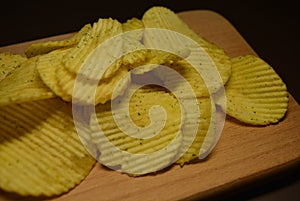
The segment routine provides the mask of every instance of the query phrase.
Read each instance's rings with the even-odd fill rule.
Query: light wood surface
[[[266,177],[275,177],[277,173],[288,171],[292,168],[300,165],[300,108],[297,102],[290,96],[289,106],[287,114],[284,120],[277,124],[264,127],[258,127],[243,125],[228,116],[220,139],[216,147],[206,160],[195,164],[187,165],[182,168],[175,166],[156,175],[151,175],[135,178],[130,177],[104,168],[99,164],[96,165],[86,179],[74,189],[64,195],[51,199],[58,201],[74,201],[85,200],[89,201],[98,200],[173,200],[202,198],[217,193],[231,190],[242,184],[255,185],[256,180]],[[229,22],[218,14],[211,11],[202,10],[179,13],[179,16],[185,21],[197,32],[216,44],[225,49],[230,57],[248,54],[255,54],[254,50],[249,46],[245,40]],[[0,48],[0,52],[7,51],[22,53],[30,42]],[[26,200],[28,199],[0,191],[0,200]],[[51,38],[52,40],[61,39],[71,35],[73,33]],[[43,200],[43,198],[39,198],[35,200]]]

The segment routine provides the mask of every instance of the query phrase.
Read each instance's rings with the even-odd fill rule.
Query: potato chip
[[[29,101],[44,99],[55,97],[55,95],[43,82],[40,78],[36,68],[36,64],[38,57],[32,57],[22,63],[20,67],[15,70],[8,76],[0,82],[0,106],[2,106],[13,103],[19,103]]]
[[[180,56],[187,57],[188,53],[181,50],[182,52],[178,51],[178,47],[177,46],[175,52],[178,53],[178,56],[162,50],[160,49],[150,49],[143,44],[144,26],[142,21],[136,18],[132,18],[123,23],[123,29],[124,33],[123,36],[124,42],[123,46],[125,53],[129,53],[123,56],[122,64],[129,67],[130,70],[134,69],[139,67],[139,69],[131,72],[134,74],[142,74],[151,71],[159,65],[166,65],[174,62],[178,60],[181,60]],[[147,65],[150,64],[157,64],[157,66],[153,65]]]
[[[142,21],[146,29],[147,28],[155,28],[166,29],[174,31],[184,35],[192,39],[201,46],[205,50],[215,63],[224,84],[227,82],[231,73],[231,69],[230,60],[224,50],[217,46],[209,42],[205,39],[199,35],[190,28],[189,28],[187,24],[177,16],[174,12],[167,8],[158,6],[154,6],[145,12],[142,18]],[[151,34],[147,39],[145,34],[145,44],[150,37],[150,43],[152,42],[151,37]]]
[[[194,111],[194,114],[188,114],[184,120],[183,127],[187,133],[192,132],[193,126],[198,125],[197,135],[192,139],[188,139],[193,136],[183,134],[183,140],[182,145],[184,145],[192,140],[193,142],[180,158],[175,162],[182,166],[185,164],[197,159],[203,155],[207,155],[210,150],[212,146],[214,146],[217,140],[216,127],[215,122],[216,114],[215,103],[209,98],[197,98],[198,103],[199,111]]]
[[[102,53],[102,63],[106,62],[110,64],[108,66],[116,61],[122,53],[122,41],[118,40],[110,40],[110,42],[104,43],[107,40],[122,33],[122,25],[116,20],[110,19],[100,19],[94,23],[91,30],[85,35],[81,39],[77,46],[72,49],[68,54],[66,54],[63,60],[63,64],[65,65],[66,69],[74,74],[81,74],[90,79],[98,80],[99,72],[100,69],[92,67],[88,68],[82,70],[81,67],[86,59],[96,48]],[[115,65],[111,68],[106,70],[102,78],[108,78],[112,76],[120,67],[120,62],[115,62]],[[100,44],[101,44],[101,48],[97,48]],[[116,51],[119,50],[120,52]]]
[[[56,72],[56,79],[58,80],[58,84],[62,91],[66,98],[67,99],[63,99],[70,102],[69,97],[74,98],[72,99],[85,104],[93,104],[94,94],[95,92],[95,105],[101,103],[103,104],[113,98],[113,93],[116,89],[115,95],[122,95],[127,86],[130,82],[130,77],[127,70],[128,69],[121,67],[112,78],[108,79],[101,79],[99,82],[94,80],[90,80],[82,76],[76,77],[78,76],[70,72],[64,68],[58,68]],[[76,87],[74,91],[74,89],[76,83]]]
[[[236,57],[231,59],[232,67],[232,74],[228,82],[225,87],[226,95],[227,101],[226,99],[227,108],[223,108],[227,114],[243,122],[254,125],[267,125],[271,123],[276,123],[283,118],[287,110],[288,102],[288,94],[286,86],[279,76],[270,65],[257,56],[250,55]]]
[[[59,195],[68,191],[81,182],[88,174],[95,163],[95,160],[87,152],[79,139],[73,122],[71,104],[62,101],[58,98],[28,102],[20,104],[13,104],[0,108],[0,151],[0,174],[1,178],[0,183],[0,188],[6,191],[20,194],[26,196],[50,196]]]
[[[126,33],[122,35],[123,43],[123,50],[122,61],[122,65],[127,67],[129,69],[133,69],[146,63],[150,56],[151,58],[150,50],[147,50],[145,46],[140,41],[133,37],[131,35],[132,32],[129,33],[131,34]],[[137,31],[132,31],[135,32]]]
[[[137,74],[142,74],[152,70],[155,66],[146,65],[153,57],[154,55],[149,51],[151,50],[147,49],[143,43],[144,27],[142,21],[136,18],[131,18],[124,23],[122,24],[123,32],[122,39],[123,37],[123,48],[122,65],[126,66],[127,68],[131,70],[136,68],[139,67],[139,69],[134,71],[132,71],[132,73]]]
[[[22,63],[27,59],[21,55],[12,53],[10,52],[3,52],[1,53],[0,54],[0,81],[2,80],[9,75],[16,69],[20,67],[21,63]]]
[[[182,82],[188,82],[191,86],[196,97],[200,98],[201,97],[209,97],[210,95],[209,89],[211,93],[215,92],[221,87],[222,83],[216,84],[216,83],[213,78],[212,80],[211,78],[211,82],[205,82],[201,74],[200,75],[197,71],[189,62],[185,61],[181,61],[172,66],[172,69],[176,70],[178,73],[184,77],[184,80],[180,80],[176,79],[176,75],[170,72],[166,71],[162,73],[160,70],[155,70],[155,73],[160,79],[164,84],[165,86],[169,86],[173,92],[177,91],[178,92],[183,92],[185,91],[185,87]],[[189,98],[194,97],[194,94],[183,94],[185,98]],[[210,87],[210,89],[207,88]]]
[[[112,167],[120,165],[122,171],[135,176],[151,172],[163,168],[174,160],[181,143],[181,136],[180,132],[181,122],[181,111],[180,106],[176,99],[168,93],[163,88],[156,86],[147,86],[134,91],[127,91],[122,97],[118,97],[114,102],[116,105],[111,109],[111,103],[96,106],[97,117],[98,121],[94,122],[92,117],[91,126],[93,128],[92,138],[97,145],[101,153],[99,159],[104,165]],[[152,107],[158,104],[165,109],[165,113]],[[97,131],[97,125],[103,130],[104,135]],[[130,99],[129,106],[127,104],[127,99]],[[134,95],[130,96],[131,92]]]
[[[45,84],[46,85],[58,96],[62,98],[63,100],[67,101],[71,101],[72,98],[71,95],[68,95],[62,91],[62,89],[58,83],[57,77],[56,76],[56,72],[58,68],[64,68],[62,61],[63,56],[69,51],[70,51],[70,47],[66,49],[61,49],[55,50],[51,52],[40,56],[38,59],[36,66],[40,77]]]
[[[134,17],[135,18],[128,19],[126,22],[122,23],[122,29],[124,33],[127,32],[132,32],[129,35],[133,38],[141,42],[142,41],[144,30],[143,32],[144,27],[143,22],[140,20]]]
[[[90,24],[86,24],[86,25],[82,27],[80,31],[78,32],[73,36],[71,38],[59,41],[51,41],[36,43],[34,43],[28,46],[25,51],[25,54],[28,58],[33,57],[38,55],[42,55],[50,52],[57,49],[64,48],[76,45],[81,39],[82,37],[88,33],[91,28],[91,26]]]

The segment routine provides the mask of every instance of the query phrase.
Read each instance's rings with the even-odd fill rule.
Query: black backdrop
[[[121,1],[112,0],[100,1],[83,0],[73,1],[34,1],[28,0],[26,1],[12,1],[2,2],[0,16],[0,46],[8,45],[25,41],[71,32],[78,31],[84,24],[93,22],[102,17],[111,17],[123,21],[131,17],[141,17],[144,11],[154,5],[159,5],[166,6],[176,12],[199,9],[208,9],[219,13],[229,20],[258,54],[262,58],[274,67],[277,72],[283,79],[286,83],[290,92],[296,99],[300,103],[299,75],[298,70],[300,67],[299,45],[300,29],[299,10],[294,1],[288,0],[283,1],[257,0],[238,1],[228,0],[173,0],[157,1],[159,0],[131,1],[127,0]],[[295,178],[289,177],[281,182],[257,189],[255,189],[246,195],[251,196],[275,190],[283,187],[291,182]],[[246,196],[236,195],[235,198],[239,197],[244,200]],[[299,178],[299,173],[295,176]]]

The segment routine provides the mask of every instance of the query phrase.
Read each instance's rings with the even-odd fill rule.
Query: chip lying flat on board
[[[246,56],[240,56],[231,59],[232,67],[232,75],[225,87],[227,108],[226,109],[227,114],[243,122],[255,125],[266,125],[277,122],[283,118],[287,110],[288,102],[288,94],[286,86],[279,76],[270,65],[257,56],[248,55]]]
[[[0,108],[0,143],[0,172],[1,178],[0,183],[0,187],[6,191],[13,192],[23,195],[40,196],[49,196],[58,195],[68,191],[81,182],[89,173],[95,162],[94,158],[91,157],[85,149],[77,134],[73,123],[71,105],[57,98],[27,102],[20,104],[12,104]]]

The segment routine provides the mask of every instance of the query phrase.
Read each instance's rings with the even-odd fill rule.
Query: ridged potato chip
[[[181,143],[181,136],[180,132],[181,122],[181,111],[180,106],[176,99],[162,88],[157,86],[145,87],[136,90],[130,98],[130,91],[127,91],[122,97],[118,97],[115,101],[115,107],[111,108],[111,103],[96,106],[97,122],[91,121],[91,127],[94,128],[92,134],[92,139],[97,146],[101,153],[99,159],[105,166],[121,166],[120,170],[134,176],[145,174],[162,168],[171,163],[178,151]],[[151,107],[158,104],[165,109],[165,113],[161,111],[157,111]],[[97,131],[97,125],[103,130],[104,135]],[[127,106],[127,99],[131,99]],[[162,128],[159,128],[161,124]]]
[[[0,81],[2,80],[10,74],[16,69],[20,67],[20,65],[27,59],[21,55],[9,52],[3,52],[1,53],[0,54]]]
[[[128,32],[132,32],[128,35],[133,38],[141,42],[143,38],[144,30],[143,32],[144,27],[143,22],[137,18],[133,17],[135,18],[128,19],[126,22],[122,23],[122,29],[124,33]]]
[[[194,111],[194,114],[186,114],[184,121],[183,126],[186,130],[187,133],[191,132],[195,128],[192,126],[198,125],[197,133],[194,139],[189,139],[191,136],[183,134],[183,140],[182,144],[188,143],[192,140],[193,142],[180,158],[175,162],[182,166],[196,159],[201,158],[205,155],[206,156],[211,149],[212,146],[214,146],[216,141],[218,140],[216,130],[216,126],[215,122],[216,114],[215,104],[213,100],[209,98],[205,97],[206,98],[197,98],[198,106],[200,111]]]
[[[166,86],[170,86],[173,92],[174,91],[180,92],[185,91],[185,88],[182,82],[188,82],[191,86],[192,87],[196,97],[198,98],[203,97],[208,97],[211,95],[210,94],[214,93],[224,85],[221,84],[223,84],[221,80],[215,79],[219,77],[217,76],[211,76],[215,74],[201,74],[197,71],[195,67],[185,60],[183,60],[171,65],[172,70],[173,69],[177,71],[180,75],[184,77],[184,80],[180,80],[176,79],[176,75],[172,73],[167,71],[162,73],[158,70],[153,71],[155,72],[155,73]],[[184,98],[190,98],[194,96],[194,94],[184,94],[187,96]],[[210,76],[208,77],[204,78],[203,76]],[[200,69],[203,70],[202,73],[203,73],[205,69]],[[209,70],[208,67],[206,71]]]
[[[150,71],[156,67],[158,66],[153,65],[146,65],[150,63],[151,63],[152,60],[157,59],[158,55],[149,49],[147,49],[143,43],[144,27],[142,21],[136,18],[133,18],[126,21],[126,22],[122,24],[123,30],[123,35],[122,37],[124,41],[123,46],[124,56],[123,54],[122,61],[122,65],[124,65],[130,70],[135,69],[139,66],[138,70],[132,71],[133,74],[142,74]]]
[[[43,82],[40,78],[36,68],[36,64],[38,57],[33,57],[26,60],[22,63],[20,67],[15,70],[8,76],[3,79],[0,83],[0,106],[7,105],[13,103],[20,103],[24,102],[51,98],[56,96]]]
[[[286,86],[279,76],[270,65],[260,58],[254,55],[238,56],[231,59],[232,67],[232,74],[228,82],[225,87],[227,108],[223,108],[227,114],[243,122],[254,125],[266,125],[277,122],[283,118],[287,110],[288,102],[288,94]]]
[[[71,105],[57,98],[27,102],[20,104],[13,104],[0,108],[0,165],[0,188],[6,191],[20,194],[26,196],[50,196],[59,195],[68,191],[73,188],[83,180],[88,174],[95,163],[95,159],[88,154],[78,136],[73,122]]]
[[[145,46],[142,43],[142,42],[137,39],[133,36],[132,37],[132,33],[134,34],[137,30],[132,30],[132,32],[131,32],[124,33],[122,37],[123,41],[123,50],[122,61],[122,65],[127,67],[128,69],[132,69],[136,67],[140,66],[146,63],[151,55],[149,50],[147,50]],[[147,72],[146,70],[143,72]]]
[[[113,95],[114,90],[118,91],[114,95],[122,95],[127,86],[130,82],[131,77],[130,77],[126,68],[120,67],[114,76],[108,79],[101,79],[99,82],[94,80],[90,80],[82,76],[78,76],[70,72],[64,68],[60,68],[56,69],[56,79],[58,80],[58,84],[67,99],[63,99],[67,101],[75,100],[79,103],[88,104],[94,104],[96,105],[100,103],[103,104],[108,101],[114,98]],[[95,92],[95,102],[93,102],[94,96]]]
[[[202,47],[208,54],[214,62],[219,72],[224,85],[230,77],[231,71],[231,67],[230,60],[224,50],[217,46],[209,42],[191,29],[186,23],[177,16],[174,12],[167,8],[158,6],[154,6],[145,12],[142,18],[142,21],[146,29],[147,28],[156,28],[165,29],[177,32],[186,36],[192,39]],[[150,46],[152,44],[151,35],[150,34],[149,39]],[[146,43],[148,39],[145,34],[145,39]]]
[[[59,84],[56,75],[57,69],[61,68],[65,68],[64,67],[62,63],[62,59],[67,52],[70,51],[70,48],[65,49],[63,48],[61,49],[55,50],[49,53],[42,55],[39,57],[36,65],[39,75],[42,80],[56,95],[60,97],[64,100],[70,102],[72,98],[71,95],[66,94],[62,89]]]
[[[42,55],[50,52],[57,49],[64,48],[76,45],[81,39],[84,35],[88,33],[91,28],[91,26],[90,24],[86,24],[86,25],[82,27],[80,31],[78,32],[73,36],[71,38],[59,41],[51,41],[36,43],[34,43],[28,46],[25,51],[25,54],[28,58],[33,57],[38,55]]]
[[[92,29],[88,33],[82,37],[77,46],[72,49],[63,59],[63,63],[68,71],[74,74],[81,74],[90,79],[96,80],[99,75],[99,71],[100,69],[92,67],[91,68],[81,69],[82,65],[88,56],[101,44],[103,44],[101,49],[97,49],[102,52],[102,63],[106,62],[109,63],[114,60],[117,60],[122,53],[122,41],[118,40],[112,40],[108,43],[103,43],[107,40],[122,33],[122,24],[116,20],[110,19],[104,19],[100,18],[97,22],[93,23]],[[114,66],[105,71],[103,78],[108,78],[112,76],[120,67],[120,62],[116,62]],[[115,50],[121,51],[119,52]]]

